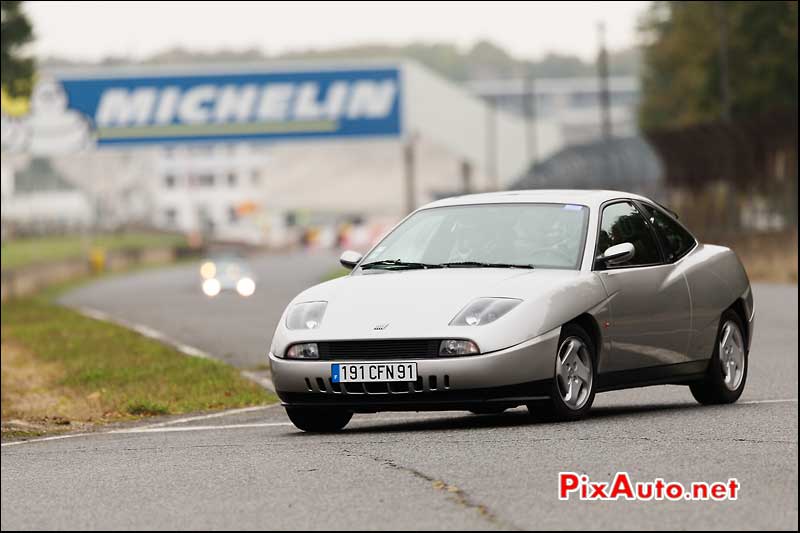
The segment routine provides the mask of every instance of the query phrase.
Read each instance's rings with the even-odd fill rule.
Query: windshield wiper
[[[399,259],[393,260],[381,260],[363,264],[360,268],[364,270],[396,267],[404,269],[419,269],[438,268],[442,268],[442,265],[413,262],[406,262]]]
[[[450,268],[456,268],[460,267],[465,268],[511,268],[532,269],[536,268],[530,264],[491,263],[472,261],[463,261],[461,262],[455,262],[443,263],[439,266]]]

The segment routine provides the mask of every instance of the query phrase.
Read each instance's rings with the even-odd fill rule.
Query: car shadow
[[[458,415],[454,412],[433,418],[428,417],[417,420],[390,421],[366,425],[350,426],[343,431],[348,434],[372,434],[423,431],[466,430],[485,428],[494,428],[572,424],[574,422],[562,422],[550,420],[531,414],[525,409],[514,409],[501,414],[485,415],[476,415],[468,414]],[[687,402],[675,402],[675,403],[605,406],[593,408],[588,418],[578,424],[607,419],[620,418],[650,417],[654,414],[678,411],[692,411],[700,409],[718,409],[720,406],[708,406]],[[364,422],[369,415],[357,415]],[[298,432],[294,435],[312,435],[314,434]]]

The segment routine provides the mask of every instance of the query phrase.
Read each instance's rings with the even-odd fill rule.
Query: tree
[[[276,60],[365,59],[407,58],[417,61],[443,76],[458,83],[479,79],[502,79],[517,78],[527,74],[549,78],[595,76],[596,72],[595,64],[569,54],[547,53],[539,60],[528,60],[515,56],[491,41],[482,40],[467,48],[444,42],[415,42],[401,45],[379,44],[365,44],[325,49],[306,49],[270,56],[256,49],[239,51],[231,50],[222,50],[211,52],[201,52],[178,48],[167,49],[144,59],[143,63],[153,65],[191,63],[200,64],[204,63],[245,62]],[[635,48],[616,50],[609,53],[609,70],[611,75],[637,75],[639,66],[639,51]],[[58,57],[42,58],[42,64],[53,67],[80,66],[82,63]],[[105,66],[129,64],[135,60],[120,56],[109,56],[99,63]]]
[[[775,110],[797,110],[797,35],[798,13],[797,3],[792,1],[774,1],[756,2],[740,1],[736,2],[654,2],[641,21],[640,29],[644,38],[642,77],[642,99],[639,118],[642,129],[676,127],[725,118],[724,95],[728,91],[730,102],[730,113],[733,118],[747,117]]]
[[[34,70],[34,62],[32,58],[23,56],[20,48],[33,40],[32,26],[22,10],[20,1],[9,1],[3,0],[1,4],[0,19],[0,36],[1,48],[0,52],[1,68],[1,83],[4,90],[10,95],[15,97],[29,94]]]

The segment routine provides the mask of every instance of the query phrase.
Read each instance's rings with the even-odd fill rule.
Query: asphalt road
[[[327,251],[316,251],[309,253],[291,253],[259,256],[247,261],[256,278],[256,291],[251,297],[243,298],[233,292],[223,292],[213,298],[206,297],[201,290],[200,263],[192,263],[156,270],[144,270],[131,275],[110,277],[72,291],[62,298],[62,304],[99,311],[133,324],[142,325],[161,332],[173,340],[199,349],[240,368],[252,368],[266,364],[269,345],[279,319],[287,303],[302,290],[318,282],[328,273],[339,267],[338,256]]]
[[[480,416],[458,413],[357,415],[344,433],[321,436],[296,432],[279,406],[124,429],[120,431],[2,447],[2,529],[178,529],[697,529],[798,529],[797,286],[755,286],[758,320],[747,387],[739,404],[705,408],[694,403],[686,387],[662,386],[598,395],[591,419],[577,423],[535,423],[520,409],[497,416]],[[245,367],[259,361],[281,308],[300,285],[310,283],[330,266],[323,255],[308,261],[284,255],[254,262],[261,276],[260,300],[206,302],[195,297],[196,282],[184,279],[191,269],[181,267],[106,280],[68,295],[70,304],[91,306],[160,328]],[[610,481],[617,471],[629,471],[634,481],[725,481],[735,476],[741,485],[739,500],[720,502],[617,501],[603,502],[559,501],[556,477],[561,470],[587,473],[594,481]]]

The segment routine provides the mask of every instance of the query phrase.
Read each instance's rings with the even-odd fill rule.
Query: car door
[[[635,251],[634,256],[626,262],[612,267],[604,267],[595,263],[594,267],[609,296],[610,319],[606,331],[612,348],[600,365],[599,372],[615,372],[676,364],[686,362],[691,323],[689,290],[685,277],[668,262],[652,226],[644,217],[633,201],[619,200],[604,204],[602,208],[595,256],[602,254],[608,247],[625,242],[633,243]]]

